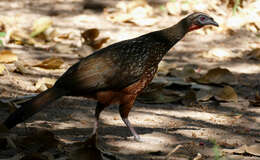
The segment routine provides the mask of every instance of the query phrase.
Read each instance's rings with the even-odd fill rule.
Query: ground
[[[249,53],[260,45],[259,33],[242,27],[237,29],[223,29],[211,28],[187,34],[185,38],[170,50],[163,60],[156,79],[160,77],[164,78],[170,69],[179,68],[181,69],[188,64],[192,64],[200,74],[204,74],[209,70],[217,67],[226,68],[236,77],[237,82],[232,84],[224,84],[232,86],[238,96],[237,102],[227,101],[219,101],[213,98],[199,102],[199,105],[185,105],[179,102],[172,103],[152,104],[141,103],[137,101],[130,113],[129,118],[142,140],[141,142],[135,142],[120,118],[117,105],[111,106],[102,113],[97,143],[99,148],[105,153],[109,153],[121,159],[136,159],[140,160],[157,159],[165,159],[166,155],[172,151],[180,144],[179,148],[168,159],[213,159],[220,155],[216,152],[225,149],[236,149],[244,145],[258,145],[260,141],[260,107],[249,102],[255,99],[256,94],[259,89],[260,67],[257,57],[248,58]],[[104,12],[94,7],[83,9],[82,1],[47,1],[8,1],[2,0],[0,4],[0,14],[6,21],[8,17],[16,20],[16,25],[25,28],[33,24],[36,19],[46,16],[51,16],[53,28],[57,29],[57,32],[71,33],[77,37],[79,33],[87,29],[94,28],[98,29],[101,37],[110,37],[104,46],[126,39],[131,38],[156,30],[171,26],[185,15],[174,16],[163,13],[156,17],[157,23],[143,26],[132,23],[112,23]],[[47,129],[56,136],[60,143],[65,144],[65,149],[51,150],[45,149],[44,151],[52,155],[54,159],[67,159],[72,151],[70,147],[77,142],[83,142],[92,131],[96,101],[80,97],[63,97],[35,115],[24,124],[20,124],[15,128],[11,130],[11,135],[17,138],[29,136],[37,129]],[[91,54],[91,49],[78,46],[79,38],[65,40],[70,47],[61,46],[62,49],[51,49],[39,46],[6,44],[4,49],[11,49],[18,57],[18,62],[31,66],[39,63],[48,57],[61,57],[64,61],[64,65],[59,69],[45,69],[30,67],[25,74],[12,70],[17,67],[14,63],[4,65],[10,72],[5,72],[0,78],[0,99],[8,99],[38,93],[40,89],[35,89],[35,82],[44,77],[56,79],[72,64],[79,60],[83,56]],[[0,159],[9,159],[14,156],[28,154],[39,152],[38,148],[25,148],[14,150],[10,146],[0,150]],[[232,150],[223,157],[227,159],[259,159],[259,152],[246,151],[239,154]],[[0,107],[1,122],[9,115],[7,107]],[[113,8],[118,1],[105,1],[100,4]],[[229,54],[222,56],[215,54],[213,48],[219,48],[225,55],[226,49]],[[158,8],[166,2],[159,4],[150,2]],[[83,159],[72,155],[72,159]],[[206,84],[206,86],[215,87],[215,85]],[[216,15],[216,21],[221,18]],[[94,0],[90,3],[96,4]],[[217,151],[213,150],[218,146]]]

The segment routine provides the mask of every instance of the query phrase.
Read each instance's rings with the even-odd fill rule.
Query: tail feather
[[[19,108],[14,112],[5,120],[3,124],[7,127],[6,128],[10,129],[17,125],[19,123],[23,122],[29,118],[34,114],[40,111],[48,105],[56,100],[62,96],[63,96],[67,93],[63,90],[58,88],[53,87],[41,93],[35,97],[28,101],[21,104],[21,107]]]

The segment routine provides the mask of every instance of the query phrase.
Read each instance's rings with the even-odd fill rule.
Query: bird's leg
[[[91,135],[95,135],[97,132],[98,127],[99,123],[98,120],[99,122],[99,118],[100,114],[104,109],[107,105],[103,104],[104,103],[97,102],[97,105],[95,111],[95,118],[93,130]]]
[[[125,124],[129,129],[134,137],[135,141],[140,141],[140,137],[136,132],[134,128],[132,126],[129,120],[128,119],[128,115],[133,105],[133,101],[134,102],[133,100],[131,103],[124,104],[120,104],[119,109],[120,115],[122,119]]]

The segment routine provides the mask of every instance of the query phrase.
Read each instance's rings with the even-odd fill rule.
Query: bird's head
[[[194,13],[193,13],[186,17],[185,19],[187,23],[186,23],[188,26],[188,31],[192,31],[203,27],[207,25],[219,26],[217,22],[215,22],[213,18],[206,14],[201,12],[196,12]]]

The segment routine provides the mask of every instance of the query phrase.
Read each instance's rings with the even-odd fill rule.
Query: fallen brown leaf
[[[50,88],[55,84],[56,80],[57,79],[45,78],[46,77],[39,79],[38,80],[35,85],[35,90],[36,90],[40,92],[44,91],[49,88]]]
[[[216,68],[209,70],[208,73],[197,79],[195,79],[196,82],[204,84],[230,84],[232,85],[237,84],[237,80],[235,76],[227,69],[219,68]]]
[[[102,47],[104,43],[105,43],[110,39],[107,37],[105,38],[99,39],[90,44],[91,47],[95,49],[98,49]]]
[[[258,143],[259,144],[254,144],[249,146],[245,146],[247,147],[245,148],[247,153],[258,156],[260,156],[260,144]]]
[[[91,29],[89,29],[85,31],[82,33],[81,34],[82,38],[84,39],[84,43],[90,46],[94,49],[98,49],[102,47],[103,44],[107,42],[108,39],[109,41],[109,38],[107,37],[99,39],[95,39],[99,36],[99,30],[95,28]]]
[[[230,101],[234,102],[238,102],[238,97],[235,91],[232,87],[228,86],[224,86],[226,87],[219,89],[215,92],[215,96],[214,97],[219,101],[225,101],[230,102]]]
[[[25,30],[18,28],[8,31],[10,32],[6,38],[9,40],[6,42],[12,43],[16,43],[14,44],[21,45],[25,44],[34,45],[39,44],[36,40],[29,36],[29,35]]]
[[[81,34],[82,38],[84,39],[86,43],[90,43],[94,41],[99,35],[99,30],[95,28],[91,28],[93,29],[89,29],[85,31],[82,33]]]
[[[0,63],[11,63],[17,61],[18,59],[17,55],[15,54],[10,50],[2,50],[0,53]]]
[[[46,69],[60,69],[61,67],[64,63],[63,59],[54,57],[50,58],[49,58],[45,60],[39,64],[32,66],[34,67],[38,67]]]
[[[222,149],[222,152],[236,154],[241,154],[248,153],[252,155],[259,156],[260,156],[260,144],[256,143],[258,144],[249,145],[248,147],[248,145],[244,145],[238,148],[234,149]]]
[[[57,36],[59,39],[69,39],[70,35],[70,33],[64,33]]]

